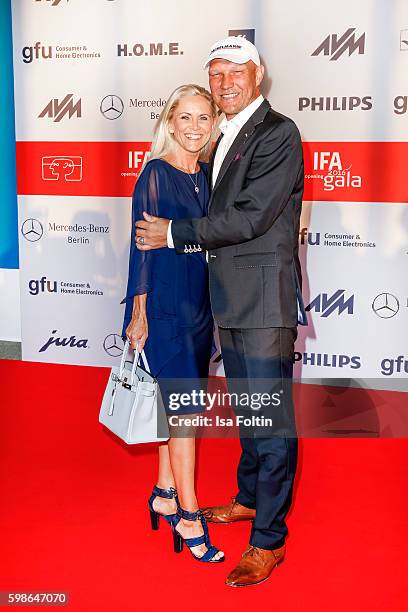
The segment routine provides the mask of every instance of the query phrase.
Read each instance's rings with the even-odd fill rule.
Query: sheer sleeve
[[[152,289],[152,270],[154,258],[154,251],[140,251],[136,248],[135,241],[135,224],[137,220],[143,219],[143,211],[159,217],[159,209],[158,205],[159,197],[159,178],[157,168],[154,163],[149,162],[145,168],[137,181],[134,191],[132,201],[132,221],[129,260],[129,268],[127,289],[126,296],[121,303],[131,299],[136,295],[147,293]]]

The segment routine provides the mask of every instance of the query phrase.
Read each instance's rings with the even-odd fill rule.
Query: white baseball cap
[[[205,70],[213,59],[224,59],[238,64],[242,64],[252,60],[257,66],[261,64],[259,54],[255,46],[243,36],[231,36],[215,43],[212,47],[208,58],[203,67]]]

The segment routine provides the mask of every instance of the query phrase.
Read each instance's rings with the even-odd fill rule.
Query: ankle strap
[[[177,512],[177,516],[186,520],[193,521],[197,521],[195,520],[200,519],[204,516],[203,515],[200,509],[195,512],[190,512],[180,507],[178,507]]]
[[[169,499],[177,498],[177,491],[175,488],[171,487],[168,489],[164,489],[157,487],[159,486],[154,486],[152,493],[157,496],[164,498]]]

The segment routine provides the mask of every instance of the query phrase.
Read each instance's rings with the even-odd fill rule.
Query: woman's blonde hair
[[[175,141],[169,129],[169,124],[174,114],[175,109],[182,98],[188,96],[201,96],[209,102],[214,120],[217,116],[217,107],[209,91],[198,85],[192,84],[188,84],[177,87],[170,96],[163,109],[155,126],[150,156],[147,161],[153,159],[162,159],[174,151],[175,145]],[[207,161],[212,145],[212,136],[205,147],[200,152],[199,160]]]

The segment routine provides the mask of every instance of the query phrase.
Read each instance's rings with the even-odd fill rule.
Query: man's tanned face
[[[260,94],[259,86],[262,80],[264,73],[264,67],[255,65],[251,60],[243,64],[239,64],[223,59],[215,59],[211,61],[209,68],[209,83],[212,94],[217,105],[225,114],[228,120],[239,113],[258,97]]]

